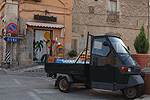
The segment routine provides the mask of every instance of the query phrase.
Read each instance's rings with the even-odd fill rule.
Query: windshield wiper
[[[122,62],[124,63],[131,55],[129,53],[129,56]]]
[[[126,48],[127,47],[125,47],[121,44],[128,53],[129,55],[123,62],[123,63],[131,56]]]

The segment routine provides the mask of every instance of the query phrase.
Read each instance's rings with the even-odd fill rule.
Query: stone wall
[[[135,53],[135,50],[133,44],[136,37],[140,32],[140,29],[143,23],[147,34],[148,16],[148,0],[117,0],[117,11],[119,14],[119,21],[115,22],[111,22],[107,20],[107,13],[109,10],[109,0],[100,0],[96,1],[92,0],[73,0],[73,16],[72,37],[73,39],[77,39],[79,44],[77,44],[78,48],[78,50],[76,51],[80,52],[85,48],[86,38],[87,33],[89,32],[92,34],[97,35],[101,35],[110,32],[116,33],[120,33],[123,40],[127,46],[129,46],[132,53]],[[92,8],[93,6],[94,12],[90,12],[89,10],[91,6]]]
[[[32,56],[33,52],[33,35],[32,31],[31,31],[27,29],[26,36],[25,35],[24,39],[20,40],[20,52],[19,50],[20,54],[19,56],[21,60],[20,63],[22,65],[24,65],[31,64],[33,60],[33,54]]]

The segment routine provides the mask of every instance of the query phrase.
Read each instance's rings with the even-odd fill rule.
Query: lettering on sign
[[[19,38],[6,37],[3,39],[8,42],[19,42]]]
[[[34,20],[39,20],[46,21],[57,22],[57,17],[49,16],[38,15],[34,15]]]

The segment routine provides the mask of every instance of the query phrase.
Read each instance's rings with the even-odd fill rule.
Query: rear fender
[[[67,78],[69,82],[73,82],[73,80],[71,76],[66,74],[57,74],[57,79],[59,79],[61,77],[66,77]]]

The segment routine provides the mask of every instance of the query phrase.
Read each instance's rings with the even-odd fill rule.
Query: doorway
[[[49,49],[46,45],[46,41],[49,40],[51,41],[53,38],[53,30],[47,30],[35,29],[34,32],[34,40],[33,49],[34,47],[33,52],[34,56],[33,57],[33,61],[37,62],[41,62],[41,57],[46,54],[49,54],[51,57],[52,53],[52,46],[49,47]],[[46,40],[44,37],[45,32],[46,33],[49,33],[50,34],[50,38]]]

